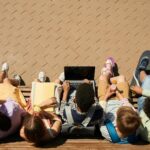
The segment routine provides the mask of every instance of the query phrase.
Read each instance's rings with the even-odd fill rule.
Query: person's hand
[[[39,103],[39,107],[43,109],[56,106],[57,102],[55,97],[51,97],[51,98],[44,100],[40,105]]]
[[[67,92],[68,93],[70,89],[70,83],[66,81],[63,83],[63,88],[64,92]]]
[[[28,113],[33,114],[33,109],[31,103],[31,99],[29,97],[27,100],[27,104],[25,109]]]
[[[124,98],[122,94],[117,90],[116,93],[116,97],[120,100]]]
[[[143,89],[141,87],[137,86],[132,86],[130,89],[135,93],[141,95],[142,95],[142,93]]]
[[[83,82],[89,84],[90,84],[90,81],[88,79],[84,79]]]
[[[112,91],[110,86],[107,90],[107,92],[106,92],[104,100],[106,100],[107,101],[114,93],[115,95],[115,91]]]

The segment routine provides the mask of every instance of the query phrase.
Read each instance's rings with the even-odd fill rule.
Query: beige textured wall
[[[40,70],[46,71],[51,80],[55,79],[62,70],[64,65],[96,65],[96,80],[106,57],[111,55],[114,56],[119,66],[120,72],[126,75],[129,81],[131,78],[132,72],[137,62],[138,58],[145,49],[150,49],[150,0],[0,0],[0,63],[7,61],[10,66],[10,76],[16,72],[20,74],[29,86],[33,78],[35,78]]]

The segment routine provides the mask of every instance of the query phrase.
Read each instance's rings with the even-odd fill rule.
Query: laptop
[[[92,87],[93,87],[95,93],[95,83],[94,79],[95,73],[95,67],[93,66],[65,66],[64,68],[65,80],[69,81],[70,83],[71,90],[72,89],[76,89],[80,84],[84,83],[83,81],[84,79],[88,79],[90,82]]]

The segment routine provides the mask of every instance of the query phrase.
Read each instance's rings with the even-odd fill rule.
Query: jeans
[[[142,89],[149,89],[150,91],[150,75],[146,76],[146,77],[142,83],[142,87],[141,85]],[[138,111],[140,112],[143,108],[145,100],[146,97],[144,96],[142,96],[138,98]]]

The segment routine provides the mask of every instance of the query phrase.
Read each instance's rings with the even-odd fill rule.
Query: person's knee
[[[124,75],[120,75],[119,77],[118,75],[117,81],[118,83],[122,82],[126,82],[126,79]]]

